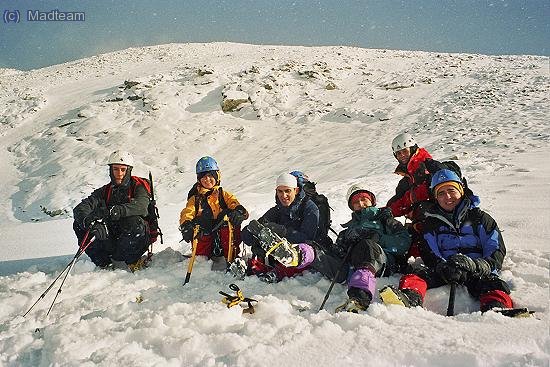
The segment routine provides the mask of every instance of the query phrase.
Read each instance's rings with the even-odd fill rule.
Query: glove
[[[428,180],[430,177],[430,175],[424,163],[421,163],[417,169],[413,174],[414,182],[417,186],[418,185],[423,182]]]
[[[103,241],[108,239],[109,235],[108,229],[106,225],[103,221],[95,221],[91,226],[90,230],[90,234],[100,241]]]
[[[436,265],[436,272],[440,274],[443,279],[450,283],[455,282],[461,284],[467,281],[471,276],[475,276],[477,269],[476,263],[469,257],[462,254],[454,254],[449,257],[446,261],[442,261]]]
[[[121,205],[115,205],[110,209],[109,213],[110,219],[113,221],[117,221],[124,217],[126,213],[126,208]]]
[[[386,221],[391,218],[394,218],[390,208],[388,207],[382,207],[384,208],[380,208],[379,215],[379,220],[384,221]]]
[[[339,258],[343,259],[345,256],[347,252],[348,248],[348,244],[344,239],[345,230],[338,235],[338,236],[334,244],[331,249],[331,252],[337,256]]]
[[[356,243],[363,239],[370,239],[376,242],[378,242],[380,238],[378,233],[374,230],[362,228],[353,227],[348,229],[344,232],[344,236],[343,238],[345,242]]]
[[[190,221],[186,221],[180,225],[179,229],[182,235],[184,241],[189,242],[193,241],[193,223]]]
[[[272,222],[266,222],[264,225],[268,228],[274,233],[280,236],[281,237],[286,237],[287,231],[286,227],[282,225]]]
[[[228,218],[232,225],[237,227],[241,225],[242,223],[246,218],[246,210],[240,205],[234,209],[229,211],[227,215]]]
[[[436,271],[446,283],[456,283],[460,284],[464,283],[467,279],[467,273],[461,269],[456,267],[454,264],[447,261],[442,261],[436,264]]]
[[[480,278],[484,278],[491,274],[491,267],[489,263],[489,262],[484,259],[480,258],[473,259],[476,265],[476,269],[475,276]]]
[[[355,243],[359,241],[360,240],[362,236],[361,237],[360,229],[356,228],[349,228],[344,231],[343,238],[344,241],[350,243]]]
[[[85,229],[89,229],[91,225],[97,218],[95,218],[95,215],[91,214],[90,214],[83,219],[82,224],[82,228]]]
[[[103,206],[99,206],[101,207],[98,207],[91,213],[83,219],[82,223],[83,229],[90,229],[92,224],[96,221],[99,220],[104,220],[108,217],[108,213],[106,208]]]

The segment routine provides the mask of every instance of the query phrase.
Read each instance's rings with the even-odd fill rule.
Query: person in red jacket
[[[394,217],[404,216],[412,221],[411,227],[409,228],[413,239],[409,255],[417,257],[420,255],[418,248],[417,241],[421,239],[420,207],[422,203],[430,200],[430,192],[429,188],[431,174],[445,167],[439,162],[433,159],[431,155],[426,149],[419,147],[415,139],[408,133],[401,133],[394,138],[392,142],[392,147],[393,153],[398,162],[395,173],[404,177],[399,182],[393,197],[389,199],[386,205],[391,211]]]

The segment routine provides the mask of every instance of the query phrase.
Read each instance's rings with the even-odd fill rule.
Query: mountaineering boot
[[[397,289],[392,286],[386,286],[380,290],[379,294],[380,298],[385,305],[394,304],[403,306],[409,308],[411,307],[422,306],[422,299],[420,295],[413,290],[409,289]]]
[[[294,267],[299,265],[299,251],[293,245],[289,243],[287,239],[281,237],[272,231],[267,227],[263,225],[256,220],[252,220],[247,227],[249,232],[258,240],[261,247],[265,250],[267,255],[271,255],[276,260],[286,267],[294,266]]]
[[[344,303],[336,308],[334,312],[341,312],[345,311],[348,312],[357,313],[360,311],[365,311],[366,307],[363,306],[360,301],[354,298],[347,298],[349,299]]]
[[[229,268],[230,273],[236,278],[240,280],[244,280],[247,270],[247,264],[245,260],[241,258],[236,258],[231,264]]]
[[[227,269],[227,262],[224,256],[212,256],[211,258],[212,262],[211,269],[213,271],[226,271]]]
[[[349,286],[347,293],[349,298],[345,303],[339,306],[335,310],[335,312],[347,311],[348,312],[358,313],[360,311],[365,311],[369,306],[372,300],[372,292],[368,289],[359,288],[354,286]]]

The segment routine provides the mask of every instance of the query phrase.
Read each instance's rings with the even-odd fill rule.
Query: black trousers
[[[123,261],[129,264],[135,263],[146,252],[149,245],[149,236],[146,222],[139,216],[132,216],[123,218],[119,221],[108,224],[109,238],[103,241],[95,240],[85,251],[96,266],[105,266],[111,263],[111,260]],[[87,230],[82,228],[74,221],[73,228],[80,244]]]

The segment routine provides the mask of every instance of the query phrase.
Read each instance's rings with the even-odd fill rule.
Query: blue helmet
[[[448,182],[453,181],[451,182],[456,182],[462,185],[462,181],[458,175],[454,171],[447,169],[444,169],[437,171],[432,177],[430,188],[433,191],[436,186],[442,183]]]
[[[208,156],[203,156],[205,157],[200,158],[197,163],[196,166],[196,172],[197,174],[210,171],[219,171],[219,168],[217,163],[212,157]]]

